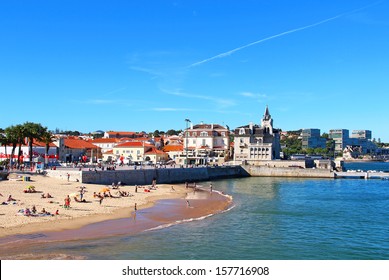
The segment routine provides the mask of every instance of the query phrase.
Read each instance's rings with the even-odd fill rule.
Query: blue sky
[[[293,1],[268,0],[160,1],[135,0],[131,1],[0,1],[0,87],[2,108],[0,123],[1,128],[27,121],[38,122],[50,129],[76,130],[84,132],[99,130],[144,131],[184,129],[186,117],[196,124],[201,122],[228,125],[231,129],[252,122],[259,124],[267,104],[274,120],[275,127],[287,130],[306,128],[320,128],[324,133],[333,128],[368,129],[373,130],[373,137],[389,143],[388,119],[389,67],[389,1],[352,0],[346,1],[297,0]]]

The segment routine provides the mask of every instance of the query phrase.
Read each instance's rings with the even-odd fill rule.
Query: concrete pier
[[[374,172],[335,172],[335,178],[342,179],[380,179],[389,180],[389,175],[388,173]]]

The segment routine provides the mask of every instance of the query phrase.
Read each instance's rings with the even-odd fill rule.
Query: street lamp
[[[188,128],[189,122],[192,122],[189,119],[185,119],[186,125],[186,133],[185,131],[186,143],[185,147],[186,149],[186,167],[188,167]]]

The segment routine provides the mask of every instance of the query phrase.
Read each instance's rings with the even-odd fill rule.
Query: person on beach
[[[135,189],[135,193],[139,192],[138,191],[138,186],[136,184]]]
[[[211,194],[213,190],[213,186],[211,182],[210,187],[210,192]]]
[[[188,188],[188,182],[185,182],[185,186],[187,190]]]
[[[26,216],[31,216],[31,212],[29,208],[26,208],[24,214]]]
[[[101,195],[99,198],[100,198],[99,201],[100,206],[101,205],[104,198],[105,197]]]
[[[70,179],[70,174],[68,172],[67,174],[67,179],[68,183]]]
[[[36,214],[37,210],[36,211],[36,207],[34,204],[31,210],[32,213],[35,214]]]
[[[134,208],[135,213],[137,210],[137,203],[135,203]]]
[[[8,197],[7,202],[10,202],[15,201],[17,200],[13,198],[12,195],[8,195],[10,196]]]
[[[174,186],[172,184],[171,189],[173,191],[175,191]]]
[[[186,200],[187,206],[189,209],[190,205],[189,200]]]
[[[71,200],[69,195],[67,195],[67,196],[64,201],[65,201],[64,209],[65,207],[65,209],[69,209],[70,207],[70,202]]]
[[[84,187],[81,187],[80,192],[79,190],[80,196],[80,200],[83,201],[83,195],[84,195],[86,191],[85,192]]]

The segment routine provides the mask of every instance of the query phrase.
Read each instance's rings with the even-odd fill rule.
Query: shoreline
[[[137,210],[134,216],[134,207],[129,207],[128,200],[123,199],[124,204],[118,206],[106,205],[113,209],[106,213],[98,213],[86,215],[77,215],[77,209],[74,217],[67,217],[60,219],[56,217],[48,217],[48,220],[42,220],[38,217],[16,217],[24,219],[38,219],[37,222],[24,223],[4,228],[3,223],[0,232],[0,243],[3,249],[0,258],[13,260],[18,259],[46,259],[61,258],[65,259],[83,257],[65,255],[60,252],[42,253],[42,249],[57,243],[82,241],[124,235],[133,235],[161,229],[188,222],[200,220],[228,211],[233,207],[232,198],[215,190],[211,192],[204,186],[199,185],[196,191],[183,185],[157,185],[158,189],[152,193],[138,193],[143,199],[137,198],[138,204]],[[89,207],[96,209],[101,209],[97,202],[85,203]],[[0,214],[4,207],[13,207],[12,205],[0,206]],[[0,215],[0,221],[4,221],[5,217]],[[112,198],[112,202],[123,200]],[[86,185],[88,189],[92,189],[91,185]],[[122,188],[133,188],[133,186],[127,186]],[[20,189],[16,188],[17,194]],[[60,210],[64,212],[69,210]]]
[[[187,191],[184,186],[178,185],[174,185],[175,191],[171,191],[171,185],[157,185],[157,189],[149,192],[145,192],[146,186],[139,186],[139,190],[135,194],[135,186],[123,186],[118,189],[127,192],[131,195],[127,197],[120,197],[116,196],[117,190],[109,190],[115,195],[114,198],[104,198],[100,206],[98,199],[93,197],[93,193],[102,189],[105,185],[89,184],[81,184],[78,182],[68,182],[39,175],[31,175],[31,181],[14,180],[0,181],[0,203],[0,238],[12,235],[27,234],[44,230],[47,231],[58,231],[77,228],[93,223],[100,222],[106,220],[126,217],[126,214],[133,209],[136,203],[139,210],[148,207],[152,207],[157,200],[164,199],[185,197]],[[88,203],[79,203],[72,200],[71,205],[69,210],[63,208],[63,201],[67,194],[77,192],[81,185],[85,186],[87,191],[84,197]],[[17,213],[21,209],[30,208],[35,205],[38,211],[44,208],[48,212],[53,214],[50,216],[28,217]],[[34,186],[37,191],[36,193],[23,193],[27,186]],[[52,199],[41,198],[41,194],[51,193]],[[6,204],[9,195],[17,200]],[[54,214],[56,210],[59,210],[59,215]]]

